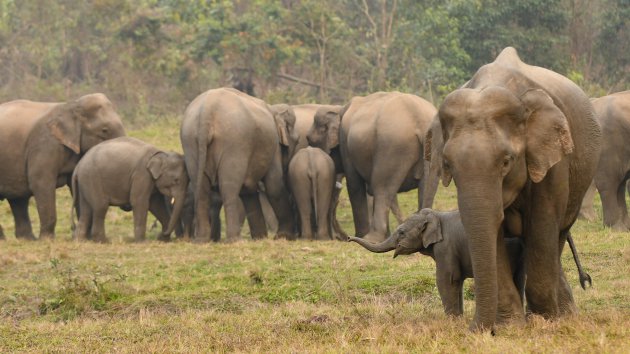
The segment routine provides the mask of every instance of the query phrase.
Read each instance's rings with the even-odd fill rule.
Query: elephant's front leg
[[[169,212],[166,203],[171,202],[163,194],[155,193],[151,195],[149,206],[149,210],[157,219],[160,223],[162,227],[162,231],[158,237],[159,241],[167,241],[170,239],[170,235],[166,235],[164,234],[167,229],[168,224],[169,220]]]
[[[266,190],[267,196],[274,212],[278,220],[278,226],[277,237],[291,240],[295,240],[295,228],[294,217],[289,200],[289,193],[285,185],[283,172],[280,155],[278,152],[274,157],[273,162],[263,180]]]
[[[134,222],[134,238],[136,242],[141,242],[145,240],[146,228],[147,216],[149,207],[149,203],[143,201],[132,205],[133,218]]]
[[[30,240],[35,240],[35,237],[33,233],[32,228],[31,222],[28,211],[29,197],[24,198],[9,199],[9,203],[11,208],[14,219],[15,225],[15,234],[16,238],[22,238]]]
[[[367,193],[365,182],[348,161],[344,165],[344,170],[346,173],[346,181],[348,193],[352,209],[356,237],[364,237],[370,232],[370,223],[368,210]],[[380,242],[381,240],[377,238],[371,242]]]
[[[53,239],[55,237],[56,215],[56,178],[53,176],[43,176],[41,177],[35,177],[35,180],[31,182],[31,188],[36,201],[36,204],[40,221],[40,239],[49,238]]]

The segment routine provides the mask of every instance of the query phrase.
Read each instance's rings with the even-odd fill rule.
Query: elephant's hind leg
[[[8,200],[14,217],[15,227],[15,234],[16,238],[21,238],[31,240],[35,240],[34,234],[33,234],[31,222],[28,211],[28,206],[30,197],[21,198],[11,199]]]
[[[241,196],[244,205],[252,239],[263,239],[267,237],[266,223],[262,212],[262,208],[258,194],[259,193],[248,193]]]

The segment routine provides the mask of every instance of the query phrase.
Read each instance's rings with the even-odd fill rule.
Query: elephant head
[[[49,112],[46,123],[51,133],[57,140],[77,154],[82,154],[95,145],[103,141],[126,135],[120,118],[114,109],[113,105],[105,95],[100,93],[96,93],[83,96],[75,101],[59,105]]]
[[[189,178],[186,170],[183,155],[172,152],[162,152],[160,151],[151,156],[146,166],[154,182],[157,189],[164,195],[174,199],[174,203],[173,208],[167,228],[161,237],[168,237],[173,231],[179,221],[186,199],[186,195],[188,188]]]
[[[378,244],[374,244],[361,238],[351,237],[348,240],[358,243],[365,248],[372,252],[381,253],[395,250],[394,254],[394,258],[400,255],[407,255],[428,249],[430,246],[443,240],[440,220],[433,210],[429,209],[424,209],[411,215],[401,224],[397,228],[388,239]]]
[[[280,144],[283,148],[283,166],[288,166],[288,162],[295,152],[299,137],[295,129],[296,116],[292,107],[286,104],[277,104],[268,107],[273,115],[278,132]]]
[[[446,97],[439,110],[439,117],[444,139],[442,154],[442,182],[447,187],[453,178],[457,187],[459,208],[466,233],[470,241],[470,248],[475,276],[477,314],[473,328],[492,328],[497,315],[497,295],[499,288],[497,277],[497,240],[504,218],[504,209],[514,201],[529,182],[540,183],[551,168],[574,149],[567,119],[546,91],[539,89],[529,89],[525,78],[513,73],[503,79],[506,85],[487,83],[483,80],[495,80],[507,71],[495,71],[493,75],[483,75],[493,68],[486,67],[479,70],[480,78],[474,78],[468,84],[472,87],[457,89]],[[521,84],[524,88],[518,89]]]
[[[322,107],[317,110],[315,114],[313,124],[309,130],[307,137],[310,146],[317,147],[330,154],[331,150],[335,148],[339,145],[339,129],[343,113],[348,107],[336,107]]]

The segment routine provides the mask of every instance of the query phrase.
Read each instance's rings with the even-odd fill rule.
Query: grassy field
[[[585,291],[579,288],[577,272],[568,250],[562,258],[580,312],[575,316],[550,322],[534,315],[525,326],[503,326],[496,336],[469,333],[467,328],[473,312],[474,297],[469,280],[466,287],[465,317],[454,319],[444,315],[435,284],[433,263],[430,258],[416,255],[392,259],[390,254],[372,254],[351,243],[271,240],[241,242],[233,244],[195,244],[184,242],[161,243],[154,241],[138,244],[130,243],[133,234],[131,214],[112,208],[108,213],[106,225],[111,244],[74,243],[70,239],[70,199],[67,190],[59,189],[57,239],[53,242],[20,242],[13,238],[13,222],[7,202],[0,202],[0,220],[8,240],[0,242],[0,352],[348,352],[465,352],[482,353],[555,352],[615,353],[630,352],[630,234],[614,233],[597,223],[578,222],[572,231],[584,265],[595,285]],[[165,120],[129,134],[167,149],[180,150],[177,121]],[[435,207],[442,210],[455,208],[455,190],[440,188]],[[349,202],[344,194],[339,212],[339,220],[347,231],[353,232]],[[399,196],[402,208],[407,215],[416,208],[414,192]],[[37,232],[38,226],[37,213],[31,206],[31,215]],[[154,240],[158,230],[152,230],[147,237]]]

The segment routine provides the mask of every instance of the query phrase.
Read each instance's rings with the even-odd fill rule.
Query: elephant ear
[[[291,140],[296,141],[297,137],[295,133],[291,134],[294,130],[293,127],[295,123],[295,115],[292,109],[289,105],[284,104],[280,104],[269,107],[272,112],[278,133],[279,139],[281,144],[285,146],[290,146]]]
[[[421,235],[423,247],[427,248],[433,244],[443,241],[443,237],[441,229],[441,223],[439,218],[435,214],[432,210],[428,209],[424,209],[421,213],[425,216],[426,220],[421,226]]]
[[[563,112],[554,104],[553,100],[545,91],[538,89],[525,92],[520,98],[525,108],[527,143],[526,161],[529,175],[534,183],[540,182],[546,175],[548,170],[557,163],[566,155],[571,153],[574,147],[567,119]]]
[[[163,165],[165,162],[166,154],[163,152],[157,152],[149,159],[146,166],[155,181],[162,175],[163,171]]]
[[[72,150],[76,154],[80,154],[80,139],[81,129],[80,118],[82,111],[81,106],[76,102],[68,102],[70,103],[61,104],[52,109],[48,114],[47,121],[46,123],[49,130],[54,137],[62,144]]]

